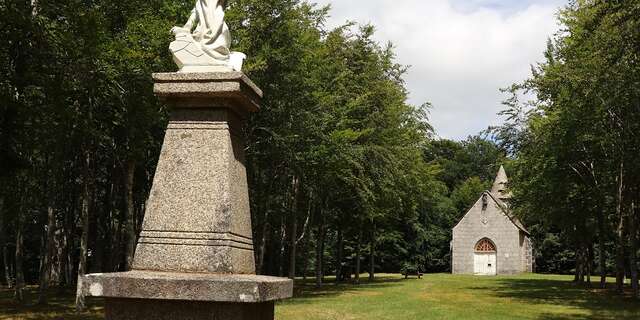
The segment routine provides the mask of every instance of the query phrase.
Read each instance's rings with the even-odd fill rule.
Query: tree
[[[515,208],[530,221],[551,222],[546,228],[557,228],[575,249],[576,281],[589,280],[593,255],[594,233],[597,237],[601,286],[606,286],[608,239],[615,239],[617,290],[622,293],[625,274],[631,273],[633,292],[637,295],[637,225],[635,205],[638,201],[637,184],[640,171],[635,160],[638,155],[638,103],[640,95],[636,85],[640,69],[637,57],[640,40],[638,33],[640,7],[634,2],[574,1],[561,12],[560,19],[568,32],[558,34],[548,45],[545,55],[546,61],[534,68],[532,77],[523,84],[510,88],[514,98],[507,100],[505,114],[510,115],[508,123],[494,131],[502,143],[511,147],[517,159],[514,164],[516,174],[514,180]],[[515,97],[519,90],[530,91],[537,97],[531,104],[532,110],[527,112]]]

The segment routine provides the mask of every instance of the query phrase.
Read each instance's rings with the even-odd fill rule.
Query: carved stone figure
[[[181,72],[210,72],[241,71],[242,64],[246,56],[242,53],[230,51],[231,38],[229,29],[224,20],[225,15],[224,10],[226,0],[196,0],[196,4],[186,24],[182,27],[175,27],[171,30],[177,39],[170,44],[170,50],[176,63],[179,67]]]

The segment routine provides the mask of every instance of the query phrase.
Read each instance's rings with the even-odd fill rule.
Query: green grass
[[[435,319],[546,319],[568,320],[587,319],[640,319],[640,302],[628,296],[618,296],[607,290],[590,289],[573,284],[570,276],[530,275],[490,277],[455,276],[447,274],[425,275],[423,279],[404,279],[397,275],[379,275],[375,281],[370,283],[365,280],[361,285],[336,285],[329,283],[317,290],[310,282],[297,281],[296,298],[278,304],[276,308],[276,320],[327,320],[331,319],[350,320],[380,319],[384,320]],[[11,300],[11,293],[4,289],[0,294],[0,319],[102,319],[101,300],[92,300],[89,313],[77,315],[73,312],[73,292],[52,294],[51,306],[43,307],[34,305],[16,306]],[[35,301],[37,297],[34,288],[30,288],[27,297]]]
[[[276,319],[281,320],[306,319],[312,320],[339,319],[384,319],[388,320],[403,319],[549,319],[640,319],[640,302],[628,297],[615,296],[611,291],[590,289],[571,283],[572,277],[562,276],[536,275],[532,274],[506,277],[490,277],[456,276],[445,274],[426,275],[422,280],[415,279],[403,280],[399,276],[381,275],[374,283],[365,283],[359,286],[345,285],[327,285],[318,291],[310,285],[298,287],[298,298],[280,304],[276,309]]]

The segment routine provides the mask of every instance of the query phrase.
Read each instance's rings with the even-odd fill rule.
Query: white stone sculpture
[[[224,7],[226,0],[196,0],[196,4],[186,24],[182,27],[175,27],[171,30],[176,39],[170,45],[174,60],[182,72],[212,72],[241,71],[243,62],[246,57],[243,53],[229,51],[231,40],[229,28],[224,20]]]

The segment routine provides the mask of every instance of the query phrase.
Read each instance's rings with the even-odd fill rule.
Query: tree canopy
[[[602,287],[608,273],[615,271],[618,291],[622,291],[625,275],[629,274],[632,279],[634,294],[638,294],[637,266],[638,238],[638,190],[640,169],[637,159],[640,154],[640,66],[638,58],[640,46],[640,4],[633,1],[580,1],[572,1],[558,16],[564,29],[548,43],[544,62],[534,67],[532,77],[525,83],[511,87],[513,97],[506,102],[509,122],[494,131],[501,144],[514,152],[515,179],[512,185],[515,194],[517,210],[532,224],[536,224],[539,233],[538,250],[544,264],[553,264],[549,270],[557,270],[564,256],[575,263],[576,280],[582,281],[592,273],[592,260],[597,256]],[[534,93],[535,99],[527,106],[519,102],[517,97],[521,91]],[[575,250],[550,250],[560,241]]]
[[[233,31],[233,48],[249,55],[244,72],[266,92],[261,111],[252,116],[245,132],[247,161],[257,267],[261,274],[300,276],[314,275],[319,285],[326,273],[335,274],[340,281],[354,276],[355,283],[365,269],[372,279],[378,271],[397,272],[408,264],[424,271],[448,271],[450,231],[470,202],[487,186],[505,155],[492,141],[477,136],[458,142],[436,139],[428,118],[429,103],[419,106],[409,105],[403,76],[408,69],[395,61],[394,46],[373,41],[375,26],[349,24],[331,29],[324,26],[329,9],[297,0],[239,0],[228,3],[227,21]],[[153,95],[151,73],[175,71],[168,49],[171,27],[186,20],[192,1],[31,1],[0,2],[2,21],[0,57],[0,165],[0,248],[4,267],[2,281],[16,289],[16,299],[23,300],[22,291],[26,283],[40,283],[42,303],[46,303],[48,286],[72,286],[83,273],[129,270],[167,121],[167,108]],[[80,296],[77,304],[81,309],[84,302]]]

